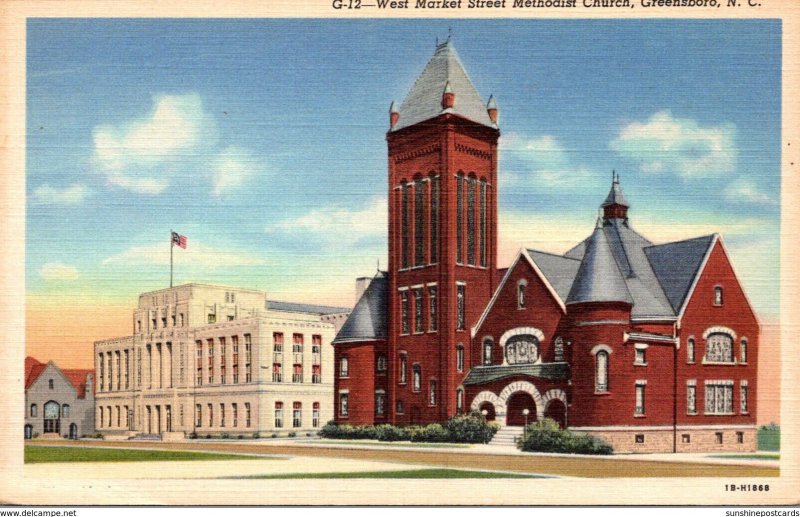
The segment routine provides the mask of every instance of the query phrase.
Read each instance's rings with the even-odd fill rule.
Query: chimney
[[[395,109],[395,104],[393,100],[392,102],[389,109],[390,117],[390,128],[394,128],[396,125],[399,119],[400,115],[396,108]]]
[[[452,89],[448,80],[443,92],[441,105],[443,109],[450,109],[454,107],[455,101],[455,94]]]
[[[487,110],[490,120],[496,125],[498,122],[498,110],[496,101],[492,94],[489,99],[487,106]]]

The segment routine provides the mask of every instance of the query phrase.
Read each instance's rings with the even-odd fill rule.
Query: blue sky
[[[620,173],[634,228],[657,243],[721,231],[752,301],[761,315],[773,318],[778,312],[780,188],[781,21],[763,20],[123,20],[29,20],[27,44],[27,289],[32,296],[125,299],[133,306],[136,293],[169,285],[169,229],[188,236],[188,251],[175,249],[176,283],[196,281],[266,289],[272,298],[351,305],[354,277],[374,274],[377,260],[386,265],[386,133],[390,101],[401,101],[449,28],[463,64],[484,101],[494,93],[500,108],[500,256],[503,265],[522,244],[562,253],[590,232],[599,206],[608,191],[612,168]]]

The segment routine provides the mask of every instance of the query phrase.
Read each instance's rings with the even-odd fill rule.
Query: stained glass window
[[[464,180],[463,175],[458,175],[456,183],[456,262],[460,264],[463,263],[463,207],[464,203],[463,196],[463,186]]]
[[[710,334],[707,340],[706,349],[706,360],[710,362],[733,362],[733,344],[731,336],[721,333]]]
[[[425,229],[425,216],[424,207],[425,209],[424,198],[425,185],[420,179],[414,183],[415,193],[414,220],[415,224],[414,228],[415,250],[415,265],[420,266],[425,264],[424,257]]]
[[[467,263],[471,265],[475,265],[475,192],[476,182],[474,178],[469,178],[467,182]]]
[[[414,305],[415,322],[414,320],[415,333],[421,333],[424,331],[423,312],[423,293],[422,288],[415,288],[414,291]]]
[[[430,217],[430,253],[430,262],[435,264],[438,260],[438,232],[439,210],[439,176],[432,178],[431,183]]]
[[[403,183],[402,187],[401,214],[401,258],[402,268],[406,268],[409,267],[409,255],[410,237],[409,232],[410,228],[409,191],[409,185]]]
[[[437,318],[438,318],[437,309],[437,286],[431,286],[428,288],[429,294],[429,331],[436,331],[438,327],[438,323]]]
[[[479,204],[480,230],[480,266],[485,267],[487,263],[487,208],[486,204],[487,200],[487,183],[484,181],[480,181],[480,199]]]

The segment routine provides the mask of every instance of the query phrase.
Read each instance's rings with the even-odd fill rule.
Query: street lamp
[[[525,408],[522,412],[525,418],[525,426],[523,430],[523,441],[525,441],[527,434],[528,416],[530,412],[529,408]]]
[[[486,420],[486,416],[488,415],[488,411],[487,409],[483,409],[482,411],[481,409],[481,414],[483,415],[484,419],[485,422]],[[488,442],[484,441],[484,444]]]

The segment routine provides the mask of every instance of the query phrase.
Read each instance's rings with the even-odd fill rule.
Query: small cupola
[[[441,104],[443,109],[452,109],[455,105],[455,93],[454,93],[449,80],[446,83],[443,91]]]
[[[601,206],[603,209],[603,216],[605,220],[617,218],[627,220],[627,213],[629,205],[623,194],[619,179],[619,175],[614,171],[612,171],[612,183],[610,191],[607,197]]]
[[[399,120],[400,116],[399,112],[396,107],[394,101],[392,101],[389,110],[390,128],[394,128]]]
[[[498,109],[496,101],[492,94],[490,96],[487,105],[487,112],[491,121],[497,126],[498,120]]]

